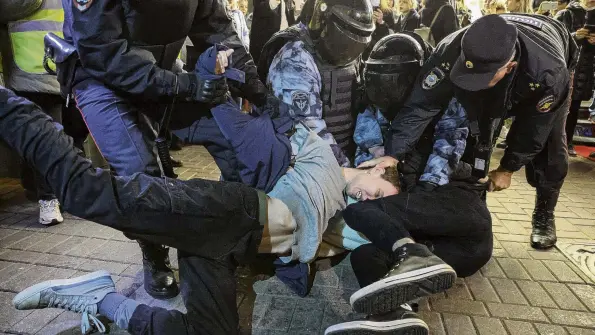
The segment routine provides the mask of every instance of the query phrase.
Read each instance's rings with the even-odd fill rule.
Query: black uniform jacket
[[[247,86],[263,85],[258,81],[255,64],[240,40],[226,12],[225,0],[62,0],[65,11],[64,38],[75,45],[79,55],[82,71],[77,71],[75,81],[79,82],[89,77],[99,80],[112,89],[152,99],[174,95],[174,84],[178,75],[179,96],[188,95],[191,91],[189,76],[193,73],[177,75],[170,71],[186,38],[190,38],[197,52],[202,52],[213,44],[220,43],[234,49],[231,66],[245,71]],[[246,88],[245,93],[253,88]]]
[[[442,112],[452,98],[456,97],[466,110],[468,116],[489,114],[496,116],[517,116],[512,126],[518,129],[516,138],[508,139],[508,147],[501,161],[501,166],[510,171],[517,171],[542,150],[553,126],[555,113],[560,112],[569,96],[571,83],[571,73],[576,61],[576,45],[563,25],[552,19],[543,16],[519,14],[505,14],[505,18],[518,27],[518,38],[516,56],[518,63],[516,71],[510,74],[493,88],[476,92],[466,92],[454,86],[449,79],[450,70],[461,53],[461,41],[465,28],[446,37],[436,48],[421,70],[408,100],[392,122],[387,143],[386,153],[400,159],[404,159],[406,154],[412,150],[428,125]]]

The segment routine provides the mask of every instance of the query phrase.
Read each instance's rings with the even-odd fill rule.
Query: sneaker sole
[[[69,279],[51,280],[36,284],[24,290],[18,294],[13,298],[13,306],[17,309],[21,310],[20,304],[29,299],[33,296],[50,287],[57,286],[65,286],[96,279],[104,277],[111,277],[110,273],[104,270],[98,271],[81,276]],[[30,309],[28,308],[22,308],[25,309]],[[36,308],[30,308],[33,309],[38,309]]]
[[[447,290],[453,285],[456,279],[456,273],[453,268],[446,264],[441,264],[404,273],[400,275],[384,278],[357,291],[350,298],[350,303],[353,309],[357,312],[371,315],[385,313],[395,310],[401,305],[410,301]]]
[[[410,319],[398,320],[383,322],[361,321],[356,321],[344,323],[332,326],[326,329],[324,335],[356,335],[379,334],[404,335],[429,335],[429,329],[426,323],[420,319],[415,319]]]
[[[65,220],[52,219],[51,221],[47,221],[40,219],[39,218],[38,222],[43,225],[52,225],[61,223]]]

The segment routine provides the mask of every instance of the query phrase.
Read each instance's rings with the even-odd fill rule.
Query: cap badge
[[[469,61],[466,61],[465,64],[466,67],[470,69],[474,68],[474,66],[473,62]]]
[[[540,100],[537,105],[537,108],[539,112],[541,112],[545,113],[550,111],[555,100],[553,95],[548,95]]]
[[[437,67],[436,67],[429,71],[428,73],[424,78],[422,83],[422,87],[424,90],[428,90],[432,89],[438,85],[445,77],[445,76],[444,72]]]
[[[81,12],[83,12],[90,8],[90,7],[93,3],[93,0],[73,0],[73,3],[75,7],[76,8]]]

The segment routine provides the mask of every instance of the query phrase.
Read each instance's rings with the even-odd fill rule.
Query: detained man
[[[307,190],[316,195],[309,203],[296,201],[297,216],[281,201],[242,184],[209,181],[197,179],[186,181],[153,177],[141,173],[130,176],[112,176],[108,171],[92,168],[90,162],[79,156],[70,138],[60,133],[38,107],[0,87],[0,137],[21,156],[36,167],[56,192],[66,210],[74,215],[126,232],[134,232],[153,242],[178,248],[180,269],[188,279],[180,284],[187,314],[144,305],[116,293],[112,279],[106,271],[100,271],[77,278],[46,281],[26,289],[14,298],[14,306],[19,309],[61,308],[83,313],[82,331],[86,332],[94,324],[102,330],[104,326],[94,316],[100,313],[131,333],[163,333],[192,334],[205,332],[233,334],[238,332],[234,270],[238,262],[248,261],[256,252],[284,254],[300,257],[302,251],[295,243],[295,220],[302,214],[312,216],[312,206],[321,205],[324,210],[316,214],[317,222],[325,222],[345,207],[343,191],[366,200],[397,193],[398,189],[382,178],[384,169],[357,170],[340,168],[330,147],[315,134],[301,128],[295,133],[306,137],[293,167],[278,184],[294,186],[294,191]],[[288,189],[270,192],[283,196],[291,193]],[[193,259],[193,267],[186,266],[188,259]],[[305,183],[291,183],[301,178]]]

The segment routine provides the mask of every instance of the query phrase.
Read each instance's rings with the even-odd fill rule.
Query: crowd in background
[[[591,100],[593,95],[594,79],[593,58],[595,54],[595,40],[589,36],[589,31],[583,28],[586,22],[587,9],[595,8],[595,0],[576,1],[572,0],[560,0],[556,2],[539,0],[423,0],[378,0],[372,2],[374,9],[374,19],[376,27],[370,48],[383,37],[396,32],[415,32],[434,45],[453,32],[469,25],[480,17],[490,14],[519,13],[538,14],[549,16],[563,22],[575,38],[581,49],[578,66],[575,76],[573,100],[567,124],[567,135],[569,146],[569,153],[572,157],[577,155],[572,144],[579,113],[581,102]],[[258,61],[262,47],[273,34],[298,22],[308,23],[310,18],[308,14],[316,1],[296,0],[254,0],[252,11],[248,14],[248,0],[229,0],[231,12],[238,31],[254,59]],[[590,115],[589,120],[595,121],[595,102],[589,107]],[[250,39],[248,30],[254,19],[255,25],[254,34]],[[368,50],[362,56],[364,60],[371,50]],[[505,142],[499,147],[506,147]]]

